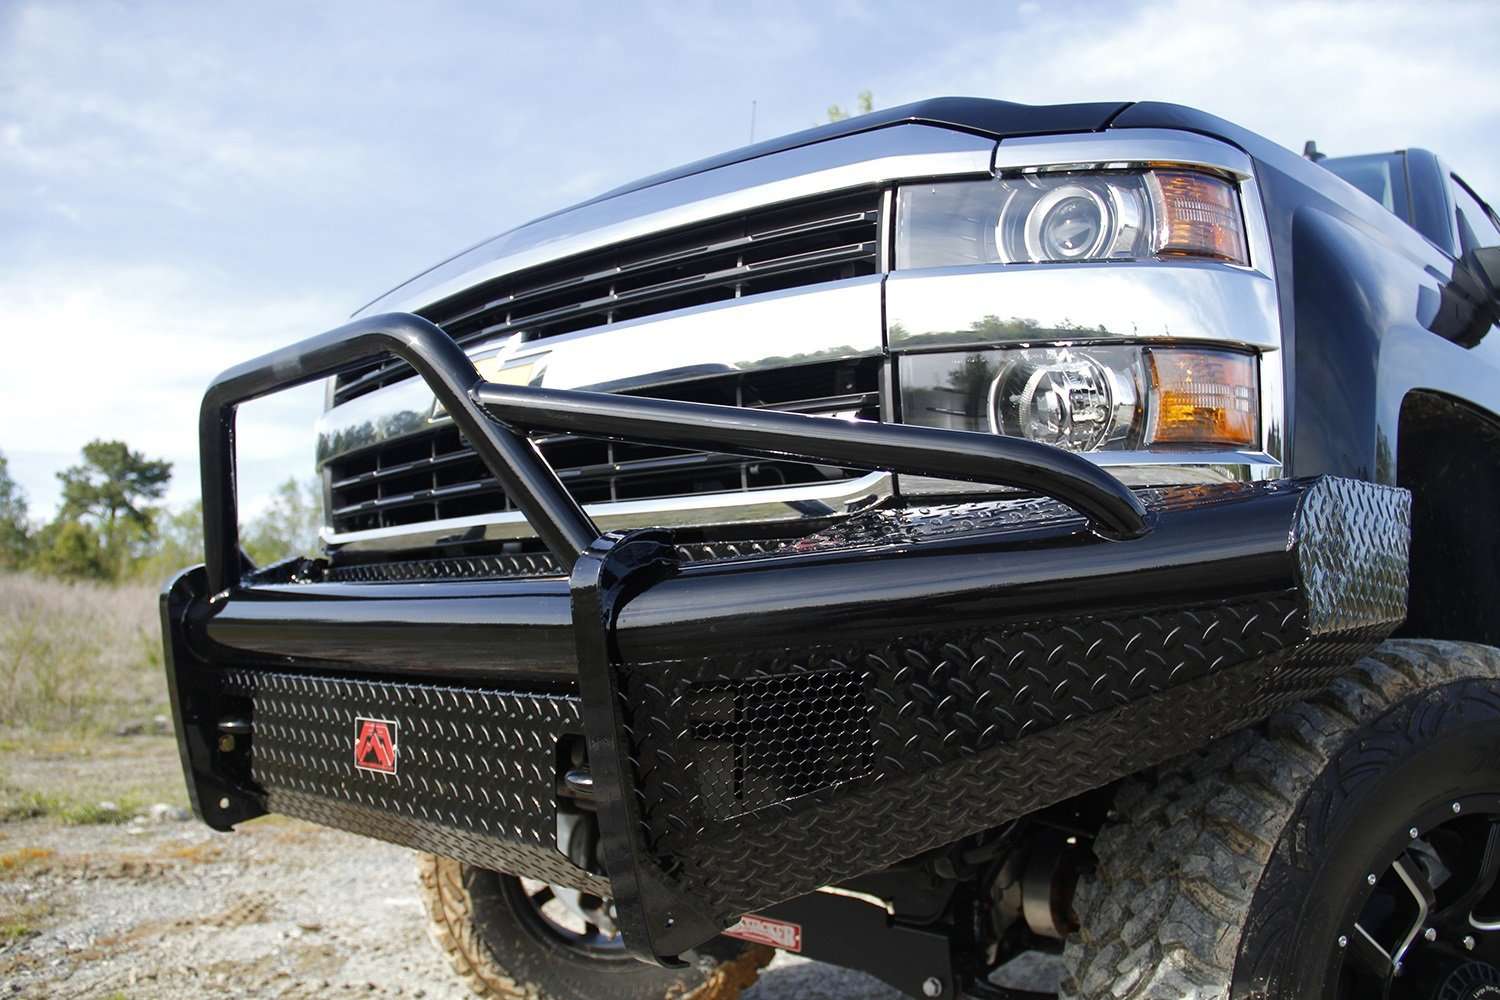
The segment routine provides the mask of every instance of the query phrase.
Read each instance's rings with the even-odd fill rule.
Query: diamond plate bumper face
[[[1408,546],[1411,524],[1410,495],[1381,489],[1357,481],[1324,476],[1307,490],[1301,505],[1296,543],[1301,590],[1313,635],[1356,631],[1387,620],[1394,612],[1404,619],[1408,584]]]
[[[1133,541],[1092,546],[1077,515],[1048,501],[1013,501],[868,515],[793,546],[802,557],[829,560],[821,572],[853,588],[856,598],[821,616],[767,604],[759,644],[702,639],[703,656],[685,642],[635,643],[628,629],[660,590],[648,591],[620,617],[622,657],[611,666],[620,693],[639,832],[653,863],[689,898],[721,921],[933,849],[1176,756],[1318,690],[1397,626],[1405,614],[1409,497],[1402,491],[1359,482],[1324,480],[1156,490],[1143,494],[1160,548],[1132,558]],[[921,552],[950,551],[950,562],[924,567]],[[989,564],[978,549],[989,544],[1004,554]],[[1039,593],[1036,574],[1051,573]]]
[[[266,809],[383,840],[412,845],[489,869],[524,872],[552,883],[608,894],[608,880],[579,868],[557,850],[555,809],[559,746],[569,735],[583,736],[581,706],[578,698],[437,685],[362,681],[345,678],[237,669],[223,675],[223,695],[249,700],[254,725],[250,757],[250,780],[265,791]],[[395,771],[389,774],[352,767],[354,749],[352,719],[381,718],[397,733]]]
[[[498,666],[493,679],[460,684],[340,675],[325,663],[261,664],[203,641],[193,622],[215,612],[185,578],[163,597],[173,695],[185,765],[200,814],[221,827],[267,809],[615,898],[628,945],[643,957],[677,954],[707,939],[742,914],[943,845],[1163,761],[1318,690],[1404,617],[1409,497],[1400,489],[1322,479],[1144,492],[1151,532],[1130,541],[1105,541],[1068,509],[1046,501],[1006,501],[867,515],[777,550],[690,563],[665,532],[606,537],[579,561],[572,584],[578,687],[521,690]],[[556,846],[561,746],[586,736],[607,877],[576,866]],[[354,767],[354,719],[394,721],[398,764],[394,775]],[[215,720],[238,713],[254,724],[248,753],[218,754],[212,745]]]

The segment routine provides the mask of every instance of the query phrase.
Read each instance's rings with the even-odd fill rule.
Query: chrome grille
[[[384,528],[516,509],[451,424],[342,456],[328,463],[332,526],[338,532]],[[742,491],[850,478],[853,473],[838,468],[606,441],[570,435],[554,435],[537,438],[542,453],[577,500],[588,503]],[[640,391],[639,395],[862,419],[879,419],[878,357],[716,377]]]
[[[785,204],[655,236],[496,278],[420,312],[464,345],[519,333],[528,341],[747,295],[877,273],[880,192],[869,190]],[[390,360],[343,373],[334,384],[335,405],[413,375],[405,362]]]

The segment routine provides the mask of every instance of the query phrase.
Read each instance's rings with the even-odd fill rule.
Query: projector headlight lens
[[[1012,264],[1195,257],[1240,264],[1249,263],[1237,191],[1231,183],[1213,175],[1183,170],[1123,170],[1106,172],[1028,173],[999,179],[907,185],[898,194],[896,267],[911,268],[990,263]]]
[[[1120,376],[1092,356],[1042,350],[1013,352],[1017,356],[1004,363],[990,385],[988,407],[990,429],[997,434],[1024,437],[1074,451],[1093,451],[1105,441],[1115,420],[1115,398],[1124,397],[1133,405],[1136,394],[1134,372]]]
[[[992,349],[913,355],[900,358],[902,418],[908,423],[1021,437],[1077,452],[1249,448],[1255,445],[1259,428],[1257,372],[1254,355],[1196,348],[1088,345],[1080,346]]]
[[[1112,222],[1108,206],[1097,192],[1081,185],[1065,185],[1052,189],[1039,199],[1024,221],[1025,245],[1028,254],[1038,259],[1071,260],[1086,259],[1099,253],[1111,232]]]

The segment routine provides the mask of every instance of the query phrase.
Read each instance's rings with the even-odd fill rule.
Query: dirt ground
[[[428,942],[409,851],[291,820],[265,817],[224,836],[185,818],[174,743],[166,736],[141,735],[83,747],[73,744],[21,748],[11,741],[0,750],[5,809],[0,826],[0,997],[196,1000],[205,997],[316,997],[349,995],[460,1000],[468,996]],[[781,955],[745,1000],[893,1000],[899,995],[865,975]],[[1056,971],[1045,963],[1011,977],[1008,984],[1040,989],[1055,981]]]

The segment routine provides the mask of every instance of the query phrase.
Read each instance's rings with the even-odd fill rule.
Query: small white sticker
[[[739,922],[724,932],[725,935],[790,952],[800,953],[802,945],[802,928],[796,924],[751,914],[743,916]]]

